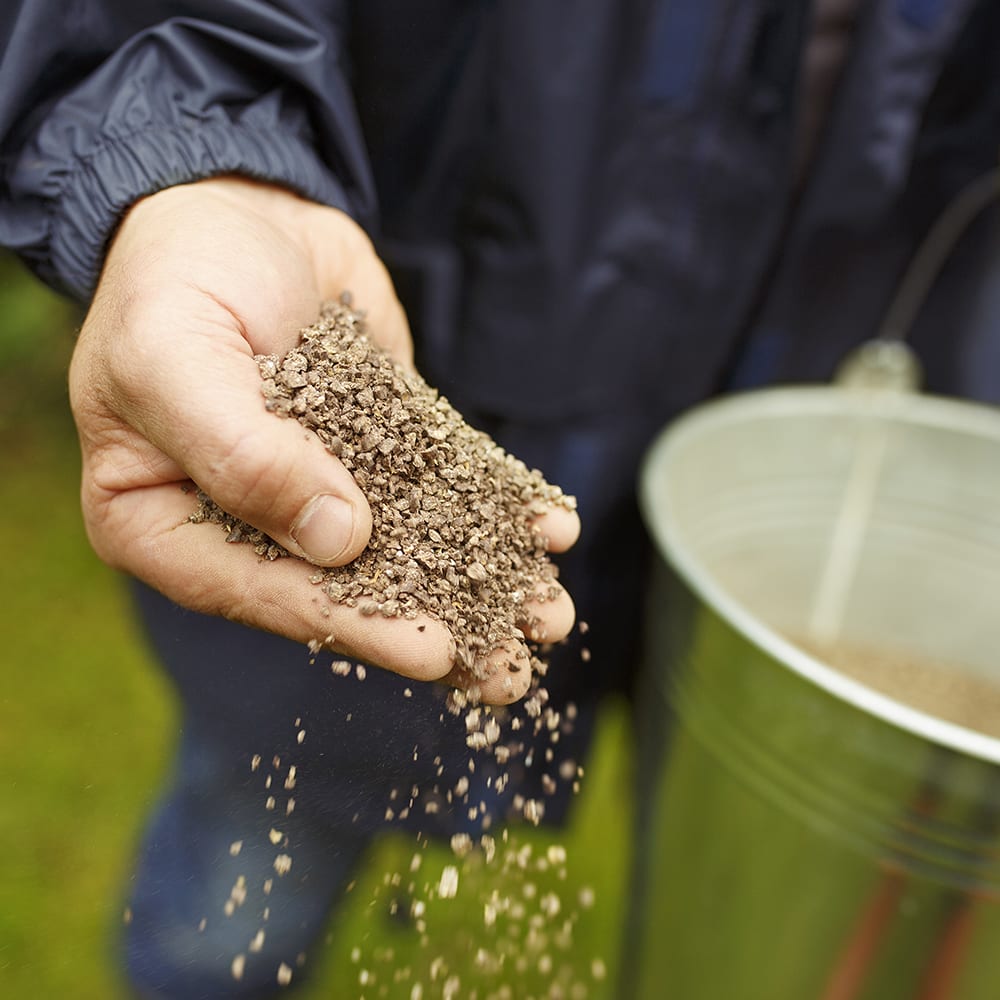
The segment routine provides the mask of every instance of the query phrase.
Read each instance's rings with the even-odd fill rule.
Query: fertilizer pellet
[[[238,981],[242,980],[245,968],[246,958],[245,954],[238,954],[233,959],[231,965],[231,972],[233,979]]]
[[[438,895],[442,898],[452,898],[457,894],[459,879],[458,869],[454,866],[448,865],[443,870],[439,881],[438,890]]]

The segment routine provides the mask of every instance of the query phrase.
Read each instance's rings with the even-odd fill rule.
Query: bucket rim
[[[919,393],[825,385],[757,389],[731,394],[701,403],[673,420],[656,436],[646,452],[639,473],[639,504],[643,519],[661,556],[691,590],[725,621],[773,659],[824,691],[869,715],[926,740],[994,764],[1000,764],[1000,739],[923,712],[846,676],[800,648],[743,606],[707,570],[686,542],[665,498],[656,496],[656,484],[664,479],[673,455],[701,433],[748,419],[816,415],[853,417],[878,416],[894,423],[953,431],[990,439],[1000,445],[1000,411],[980,403]]]

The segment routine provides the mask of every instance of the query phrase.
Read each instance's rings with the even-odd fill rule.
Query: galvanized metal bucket
[[[705,404],[668,428],[649,453],[640,484],[644,514],[662,558],[654,594],[647,737],[643,751],[641,841],[625,992],[652,1000],[994,1000],[1000,995],[1000,414],[986,407],[871,386],[856,378],[852,385],[764,390]]]

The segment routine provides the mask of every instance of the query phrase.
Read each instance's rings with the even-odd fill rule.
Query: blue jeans
[[[470,776],[463,720],[443,711],[443,687],[417,684],[378,669],[368,669],[365,680],[330,675],[326,653],[314,659],[300,645],[219,619],[186,612],[145,587],[136,585],[137,606],[155,650],[179,691],[183,729],[172,780],[147,830],[140,851],[125,936],[127,973],[139,995],[185,999],[272,996],[280,962],[292,967],[315,940],[373,834],[400,819],[386,820],[387,807],[408,801],[414,784],[421,794],[403,824],[433,837],[470,827],[467,807],[440,802],[438,812],[427,812],[425,801],[465,776],[476,782],[468,801],[485,801],[499,819],[515,792],[545,800],[547,821],[562,822],[572,798],[567,781],[547,795],[541,778],[554,768],[537,752],[530,767],[520,756],[501,800],[487,787],[488,768],[479,764]],[[577,707],[575,725],[558,743],[560,759],[583,760],[589,745],[596,707],[607,692],[630,690],[636,661],[648,547],[633,498],[637,464],[654,428],[640,418],[598,421],[571,429],[481,422],[503,445],[578,497],[584,530],[578,545],[560,560],[560,573],[590,631],[555,650],[545,684],[557,709],[572,701]],[[292,858],[290,871],[278,877],[273,864],[279,852]],[[247,955],[241,979],[233,977],[230,962],[238,953]],[[592,653],[585,663],[579,652],[584,644]],[[294,765],[294,789],[284,788]],[[257,937],[260,951],[247,950]],[[538,746],[551,745],[543,732]]]

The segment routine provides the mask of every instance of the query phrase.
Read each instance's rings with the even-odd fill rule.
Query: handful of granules
[[[363,317],[344,302],[325,305],[318,322],[302,332],[300,344],[284,357],[258,356],[266,408],[281,416],[291,416],[314,432],[351,473],[372,507],[373,525],[370,543],[358,558],[344,567],[318,570],[315,581],[332,600],[357,608],[362,614],[415,619],[421,613],[445,623],[456,641],[457,665],[476,675],[479,658],[509,640],[525,638],[521,627],[538,623],[526,610],[526,600],[554,596],[557,571],[547,555],[544,539],[532,525],[533,519],[556,504],[574,510],[576,502],[466,422],[448,401],[416,374],[401,367],[367,337]],[[273,559],[290,554],[262,532],[230,516],[202,492],[192,521],[220,523],[231,541],[249,542],[262,558]]]

